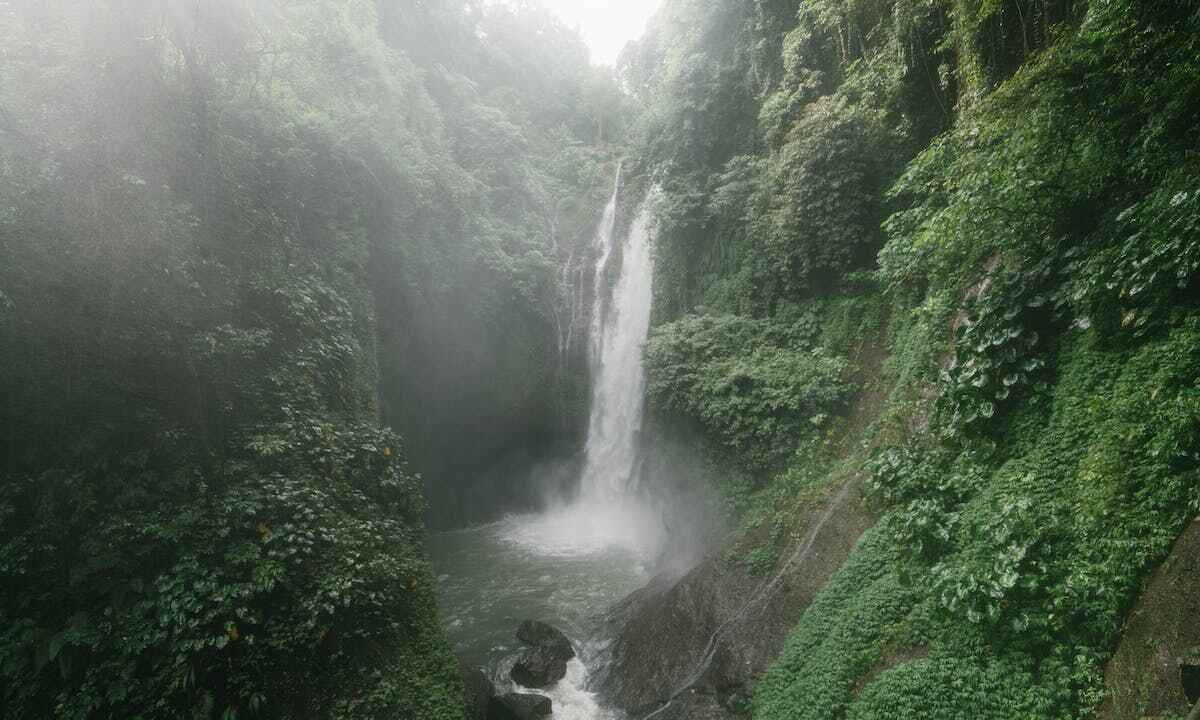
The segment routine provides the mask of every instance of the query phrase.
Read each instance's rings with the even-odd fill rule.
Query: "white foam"
[[[665,538],[661,517],[633,497],[616,497],[607,500],[581,499],[571,504],[550,509],[541,514],[510,516],[496,526],[498,536],[505,542],[522,548],[534,555],[565,558],[590,556],[616,550],[629,553],[636,561],[644,563],[652,559]]]
[[[568,663],[566,676],[550,688],[544,689],[533,689],[514,684],[514,689],[518,692],[539,694],[550,698],[552,705],[552,717],[556,720],[617,720],[620,716],[617,712],[600,706],[595,693],[586,690],[588,675],[587,669],[579,659],[575,658]]]

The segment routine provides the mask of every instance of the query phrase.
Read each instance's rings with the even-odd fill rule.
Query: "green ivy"
[[[803,314],[791,321],[766,322],[735,316],[691,316],[654,329],[646,348],[647,397],[653,409],[682,415],[698,421],[715,443],[757,471],[779,470],[802,440],[820,432],[834,410],[841,406],[852,390],[846,379],[847,362],[811,345],[818,334],[815,318]]]

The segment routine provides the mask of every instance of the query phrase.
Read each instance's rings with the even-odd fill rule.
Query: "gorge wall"
[[[1139,717],[1143,709],[1186,715],[1190,701],[1173,675],[1186,648],[1161,645],[1172,620],[1130,615],[1147,581],[1200,509],[1197,263],[1200,247],[1195,148],[1187,115],[1200,99],[1194,77],[1200,10],[1195,3],[1073,2],[761,2],[721,5],[681,0],[666,3],[645,36],[623,55],[623,79],[647,110],[632,130],[640,169],[661,186],[653,329],[645,354],[650,424],[683,427],[702,436],[704,475],[719,491],[736,526],[724,547],[683,578],[665,577],[624,605],[607,692],[635,717],[882,718]],[[1163,665],[1152,670],[1136,659],[1158,641]],[[1165,607],[1170,602],[1151,589],[1143,607]]]

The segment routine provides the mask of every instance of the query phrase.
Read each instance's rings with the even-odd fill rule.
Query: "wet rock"
[[[1126,619],[1120,642],[1105,671],[1107,694],[1096,716],[1101,720],[1135,720],[1148,717],[1185,717],[1200,697],[1200,624],[1196,621],[1200,614],[1200,518],[1183,531],[1169,555],[1151,577],[1142,595]]]
[[[526,650],[514,665],[509,676],[520,685],[533,688],[547,688],[559,681],[565,676],[567,660],[553,650],[539,647]]]
[[[796,623],[828,579],[833,576],[873,520],[860,501],[858,482],[850,482],[835,496],[803,517],[804,529],[787,548],[777,573],[763,577],[751,575],[741,562],[729,561],[727,552],[714,555],[681,577],[660,576],[621,603],[609,619],[615,635],[607,674],[601,679],[600,690],[606,701],[632,714],[643,715],[667,705],[654,720],[705,720],[736,717],[737,700],[726,695],[751,694],[759,677],[773,662]]]
[[[521,693],[509,693],[502,696],[492,698],[489,703],[486,720],[535,720],[548,717],[552,714],[552,704],[550,699],[542,695]]]
[[[569,660],[575,656],[575,652],[568,638],[556,628],[546,623],[532,620],[525,620],[519,627],[516,634],[517,639],[530,647],[543,650],[550,656],[560,658],[564,661]]]
[[[522,686],[536,688],[547,688],[565,677],[567,662],[576,655],[568,638],[562,632],[550,625],[543,622],[528,620],[519,625],[516,635],[519,640],[529,646],[514,665],[510,673],[513,680]]]
[[[493,683],[481,669],[460,662],[459,668],[464,687],[464,699],[467,720],[487,720],[489,703],[497,694]]]

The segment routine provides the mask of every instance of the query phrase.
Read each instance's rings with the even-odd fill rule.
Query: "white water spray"
[[[629,552],[645,563],[654,559],[664,539],[661,517],[638,496],[637,479],[638,442],[642,424],[645,382],[641,354],[649,329],[652,294],[653,268],[650,245],[652,224],[651,201],[645,202],[624,240],[615,236],[621,173],[618,168],[616,187],[597,228],[595,272],[590,344],[593,373],[593,390],[584,465],[577,496],[569,503],[550,508],[545,514],[512,524],[508,539],[548,555],[577,556],[617,549]],[[619,254],[620,262],[614,286],[608,293],[609,266]]]
[[[594,379],[585,464],[581,482],[581,494],[584,501],[610,500],[634,492],[638,436],[641,430],[645,382],[642,359],[642,347],[648,335],[652,296],[653,268],[649,243],[649,208],[644,206],[631,227],[622,255],[620,271],[609,303],[605,303],[604,280],[614,244],[615,195],[606,212],[598,239],[602,246],[596,270],[596,290],[593,308],[593,355]]]

